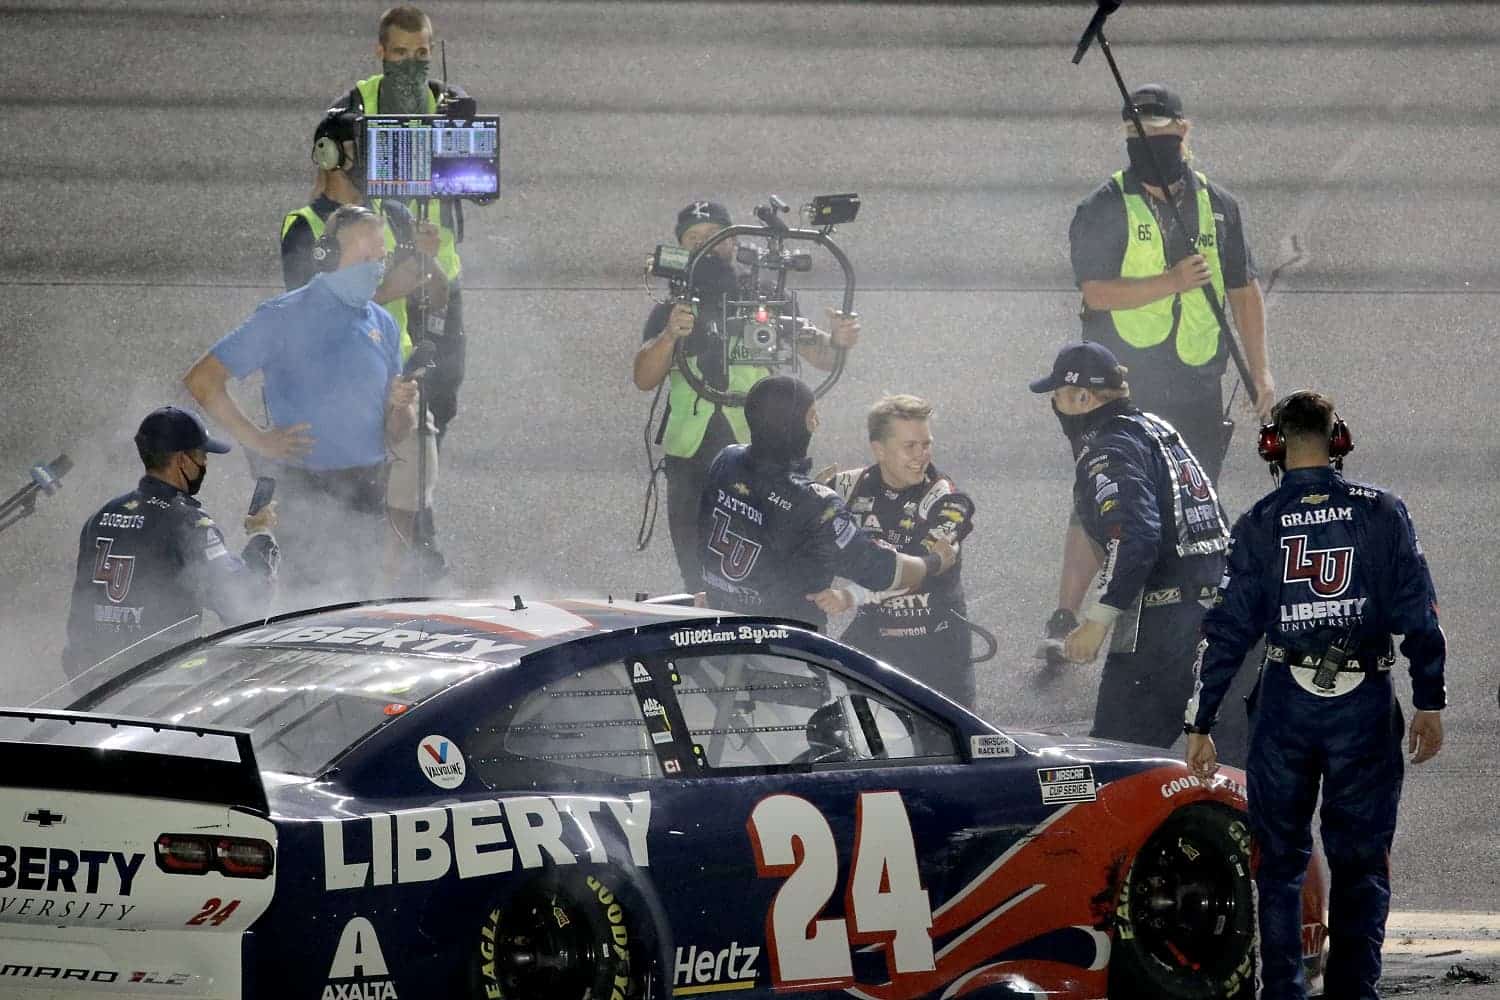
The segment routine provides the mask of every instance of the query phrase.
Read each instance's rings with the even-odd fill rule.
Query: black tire
[[[554,1000],[634,1000],[640,992],[631,967],[631,954],[640,947],[637,930],[623,903],[617,898],[609,874],[556,869],[493,904],[480,918],[469,963],[469,995],[477,1000],[530,1000],[541,996]]]
[[[1115,915],[1115,937],[1110,965],[1110,997],[1176,1000],[1252,997],[1254,988],[1255,920],[1250,870],[1250,836],[1243,815],[1216,806],[1194,805],[1175,812],[1155,832],[1135,858],[1120,888]]]

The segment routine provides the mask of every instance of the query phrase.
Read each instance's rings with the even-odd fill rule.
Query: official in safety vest
[[[697,316],[687,304],[661,303],[654,307],[643,328],[643,344],[634,358],[633,381],[641,391],[654,391],[668,380],[668,401],[659,437],[665,451],[664,465],[668,489],[668,524],[676,558],[686,587],[694,592],[701,586],[702,570],[697,534],[698,506],[710,464],[726,445],[748,442],[749,430],[742,407],[719,406],[700,397],[673,364],[676,342],[688,337],[689,365],[698,376],[717,388],[743,393],[771,372],[765,367],[730,364],[727,384],[723,385],[722,343],[706,336],[710,320],[721,315],[724,297],[738,292],[743,278],[734,270],[735,241],[729,238],[717,244],[696,269],[694,294],[699,300]],[[732,220],[725,206],[713,201],[694,201],[679,212],[675,232],[679,245],[695,251]],[[818,332],[818,342],[800,347],[801,358],[819,369],[830,370],[836,359],[835,348],[849,349],[858,342],[860,326],[856,316],[842,316],[830,310],[832,333]],[[738,340],[730,340],[729,349],[732,355]]]
[[[1186,142],[1190,127],[1179,96],[1164,86],[1152,83],[1133,93],[1147,136],[1143,142],[1126,114],[1128,168],[1116,172],[1077,207],[1069,232],[1073,270],[1083,298],[1083,337],[1106,345],[1131,372],[1133,398],[1177,427],[1216,482],[1229,441],[1221,432],[1223,408],[1221,380],[1229,354],[1220,326],[1201,288],[1208,285],[1227,310],[1242,341],[1254,385],[1248,387],[1259,418],[1264,419],[1275,399],[1266,345],[1264,304],[1237,199],[1190,166]],[[1169,185],[1168,193],[1157,187],[1153,154]],[[1169,193],[1187,231],[1179,230],[1166,199]]]
[[[461,88],[428,78],[434,33],[430,18],[415,5],[403,5],[388,9],[380,19],[375,53],[382,63],[382,73],[358,81],[352,89],[335,102],[335,108],[364,114],[436,114],[453,101],[468,97]],[[419,220],[437,226],[439,237],[434,259],[447,283],[447,298],[441,305],[434,301],[419,331],[413,331],[411,340],[432,339],[438,348],[435,366],[427,378],[426,396],[441,438],[457,412],[458,390],[464,375],[466,351],[462,312],[461,279],[462,264],[456,247],[463,241],[464,221],[461,204],[456,201],[431,199],[424,208],[414,199],[406,205]],[[379,210],[379,198],[370,205]]]

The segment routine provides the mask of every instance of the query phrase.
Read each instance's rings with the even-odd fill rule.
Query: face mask
[[[1089,418],[1088,414],[1073,415],[1065,414],[1059,409],[1054,398],[1051,404],[1054,413],[1065,435],[1070,441],[1075,440],[1086,431]]]
[[[384,274],[384,260],[362,262],[324,275],[327,286],[340,301],[353,308],[359,308],[372,300]]]
[[[732,265],[714,253],[710,253],[699,260],[694,270],[694,291],[706,302],[712,301],[717,307],[718,298],[729,292],[738,290],[738,274]]]
[[[1182,153],[1182,137],[1174,134],[1147,136],[1143,141],[1139,136],[1126,138],[1126,149],[1131,169],[1138,179],[1154,185],[1158,176],[1152,161],[1152,154],[1160,166],[1165,182],[1169,185],[1178,181],[1186,171],[1187,166]]]
[[[428,90],[427,84],[430,60],[412,58],[397,62],[383,61],[383,77],[380,89],[380,111],[384,114],[425,114],[428,110],[427,100]]]
[[[196,476],[186,479],[187,492],[189,496],[196,496],[199,492],[206,476],[206,464],[201,465],[194,460],[191,456],[185,456],[197,469]]]

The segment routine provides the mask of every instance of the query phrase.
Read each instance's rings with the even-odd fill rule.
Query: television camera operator
[[[698,507],[707,479],[708,467],[725,446],[748,441],[749,429],[743,407],[721,405],[702,398],[673,363],[677,343],[685,339],[693,374],[715,388],[744,394],[771,373],[769,368],[745,364],[728,365],[728,379],[724,379],[724,341],[708,336],[709,325],[721,313],[724,301],[738,297],[749,281],[735,269],[736,241],[727,238],[713,246],[697,267],[690,293],[697,305],[684,302],[657,303],[644,324],[642,345],[634,357],[633,378],[638,389],[649,392],[660,389],[667,381],[667,406],[656,436],[665,451],[668,527],[677,562],[687,590],[696,591],[703,572],[697,534]],[[693,253],[723,228],[733,224],[728,209],[715,201],[695,201],[679,211],[674,232],[679,246]],[[799,344],[799,357],[818,369],[831,370],[836,362],[836,351],[850,349],[859,342],[860,324],[857,315],[844,316],[830,310],[831,332],[813,330],[814,341]],[[733,353],[741,338],[732,336],[727,344]]]
[[[894,552],[862,529],[834,490],[809,479],[807,450],[819,420],[812,390],[791,375],[772,375],[751,387],[743,410],[751,436],[749,445],[730,445],[713,461],[700,502],[698,521],[702,575],[709,606],[739,612],[786,617],[826,625],[823,605],[834,596],[829,588],[835,575],[873,591],[914,588],[951,568],[958,555],[953,545],[935,538],[921,557]]]
[[[360,80],[333,103],[333,109],[365,115],[394,114],[473,114],[477,105],[467,93],[449,82],[430,79],[434,34],[431,18],[416,5],[400,5],[387,9],[379,19],[375,54],[381,65],[381,73]],[[422,321],[413,323],[412,340],[432,339],[437,346],[434,366],[427,378],[426,397],[435,422],[439,445],[458,411],[458,393],[465,374],[466,347],[461,288],[462,263],[457,248],[464,240],[464,216],[461,202],[451,199],[432,199],[424,207],[413,201],[405,204],[409,211],[421,215],[421,222],[437,227],[438,243],[434,258],[447,292],[442,296],[433,298]],[[473,198],[477,204],[487,204],[490,198]],[[385,199],[376,199],[371,206],[379,208]]]

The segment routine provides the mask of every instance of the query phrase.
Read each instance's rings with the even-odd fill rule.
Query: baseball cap
[[[211,453],[224,454],[231,450],[230,445],[209,436],[201,421],[193,413],[171,406],[164,406],[153,411],[144,418],[135,436],[137,444],[156,452],[165,453],[188,451],[199,448]]]
[[[675,231],[676,238],[680,241],[684,232],[694,225],[705,222],[713,222],[725,227],[732,224],[730,214],[724,205],[711,201],[695,201],[682,209],[678,214]]]
[[[1137,88],[1131,95],[1131,101],[1138,109],[1143,125],[1154,127],[1164,127],[1183,117],[1183,104],[1180,97],[1164,84],[1152,83]],[[1122,106],[1122,120],[1130,122],[1130,106]]]
[[[1058,352],[1050,374],[1029,383],[1032,393],[1047,393],[1066,386],[1094,389],[1103,388],[1122,388],[1123,380],[1118,370],[1119,363],[1114,355],[1107,347],[1094,341],[1067,344]]]

